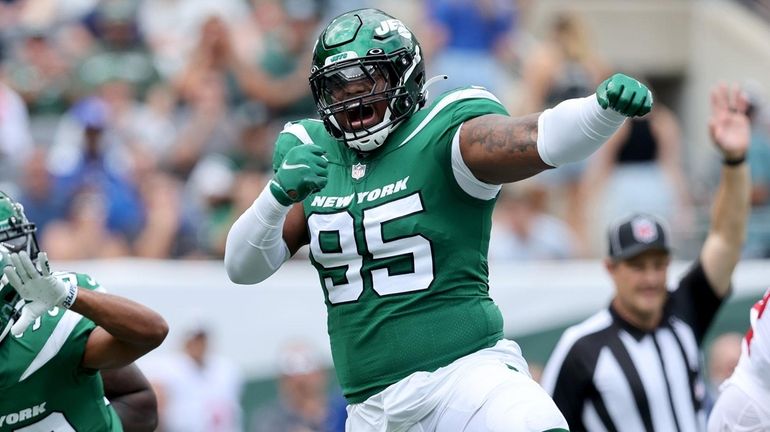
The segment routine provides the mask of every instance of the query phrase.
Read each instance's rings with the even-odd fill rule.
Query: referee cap
[[[661,221],[655,217],[648,214],[637,213],[620,220],[612,225],[608,231],[608,256],[615,261],[628,259],[650,250],[661,250],[668,253],[671,249],[669,242],[669,237]]]

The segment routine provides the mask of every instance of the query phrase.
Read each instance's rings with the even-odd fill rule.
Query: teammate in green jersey
[[[149,309],[127,299],[108,294],[90,277],[84,274],[61,272],[51,273],[46,254],[39,251],[35,235],[35,225],[27,220],[21,205],[0,191],[0,250],[4,275],[0,281],[0,432],[41,432],[153,430],[156,417],[154,396],[146,380],[132,362],[159,345],[167,334],[167,325],[161,316]],[[106,369],[103,382],[101,369]]]
[[[652,94],[634,78],[618,74],[606,80],[591,97],[568,100],[544,112],[517,118],[510,117],[498,100],[483,88],[469,87],[445,93],[427,107],[423,54],[414,34],[402,22],[376,9],[361,9],[336,17],[323,31],[315,45],[310,84],[321,119],[289,122],[277,139],[274,160],[275,178],[231,228],[226,244],[225,265],[231,281],[250,285],[268,278],[302,245],[310,244],[310,260],[317,270],[327,306],[329,335],[336,372],[348,402],[348,431],[528,431],[567,430],[566,421],[546,393],[530,378],[518,345],[503,338],[503,316],[489,295],[487,255],[492,211],[502,183],[524,179],[547,169],[586,158],[611,136],[627,117],[647,114],[652,106]]]

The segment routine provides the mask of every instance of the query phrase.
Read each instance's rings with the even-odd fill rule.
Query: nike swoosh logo
[[[281,167],[283,169],[290,170],[302,168],[309,168],[309,166],[305,164],[288,164],[284,161]]]

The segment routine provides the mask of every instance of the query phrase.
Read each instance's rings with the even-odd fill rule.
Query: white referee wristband
[[[557,167],[566,163],[575,162],[585,159],[597,150],[609,137],[615,133],[627,117],[614,110],[601,108],[595,94],[584,98],[572,99],[561,102],[553,108],[545,110],[538,118],[538,133],[537,144],[538,152],[542,160],[549,165]]]

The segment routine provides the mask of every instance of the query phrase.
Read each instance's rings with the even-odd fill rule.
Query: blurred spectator
[[[231,31],[226,22],[219,15],[211,15],[202,24],[198,40],[187,63],[176,80],[180,94],[184,100],[190,100],[195,98],[195,93],[199,91],[199,87],[214,79],[220,80],[225,93],[225,100],[231,106],[240,103],[243,99],[242,91],[239,85],[230,74],[228,69],[231,58],[236,55],[231,38]]]
[[[130,151],[133,144],[137,141],[136,134],[136,129],[140,129],[144,126],[136,121],[141,104],[133,86],[130,82],[120,79],[111,79],[99,85],[96,89],[94,95],[100,98],[106,106],[108,117],[107,121],[110,125],[112,131],[120,142]]]
[[[327,382],[327,371],[322,368],[317,352],[310,346],[303,342],[292,342],[283,347],[279,354],[277,363],[280,371],[279,384],[279,399],[273,403],[257,411],[254,418],[252,432],[324,432],[328,430],[329,412]]]
[[[90,29],[99,42],[94,51],[81,62],[77,71],[78,80],[83,87],[80,91],[87,93],[99,86],[110,81],[122,81],[130,84],[142,96],[159,78],[151,55],[140,36],[136,19],[136,3],[129,0],[102,0],[86,21]]]
[[[0,180],[3,190],[13,194],[16,190],[12,183],[17,178],[21,166],[33,150],[33,142],[31,134],[28,113],[23,100],[18,93],[0,81],[0,131]]]
[[[108,105],[99,96],[90,96],[77,102],[59,119],[50,149],[49,158],[49,168],[54,175],[66,175],[72,171],[88,156],[94,157],[99,156],[105,159],[111,170],[124,174],[130,171],[132,162],[127,150],[111,126]]]
[[[581,222],[579,234],[585,244],[599,244],[598,228],[629,213],[639,212],[653,214],[672,222],[674,234],[693,229],[692,205],[679,154],[683,151],[678,120],[668,108],[657,101],[652,112],[645,117],[628,120],[589,161],[589,168],[583,178],[580,193],[585,213]],[[596,226],[587,226],[588,221],[597,221]],[[598,235],[593,237],[588,234],[595,231]]]
[[[24,164],[19,184],[20,190],[19,201],[24,207],[25,213],[30,220],[34,220],[37,228],[38,238],[43,239],[46,235],[46,229],[49,223],[60,218],[65,214],[67,201],[62,195],[54,193],[53,186],[53,178],[46,165],[46,151],[41,148],[36,148]]]
[[[579,16],[568,13],[561,13],[554,18],[546,40],[534,48],[525,61],[523,67],[522,87],[526,93],[520,112],[537,112],[554,106],[567,99],[591,95],[601,81],[607,77],[608,69],[603,60],[593,47],[586,25]],[[568,225],[582,240],[584,227],[584,223],[582,219],[586,204],[580,195],[580,183],[588,161],[584,161],[565,165],[556,170],[547,171],[539,175],[538,179],[558,194],[553,197],[564,208],[555,208],[556,213],[563,215]],[[581,240],[579,254],[586,255],[586,247]]]
[[[193,256],[199,252],[197,241],[195,224],[191,220],[193,215],[185,206],[182,185],[178,180],[163,172],[148,172],[140,181],[140,190],[144,208],[144,224],[133,242],[133,255],[144,258],[167,259]]]
[[[746,87],[748,93],[750,105],[748,114],[752,124],[751,137],[751,143],[748,153],[748,162],[751,170],[752,182],[752,211],[749,222],[749,234],[744,252],[744,256],[748,258],[770,258],[770,134],[768,128],[764,102],[758,87],[755,83]]]
[[[263,172],[247,171],[233,172],[232,167],[225,158],[208,158],[205,163],[200,164],[200,172],[197,168],[190,184],[199,194],[201,208],[199,216],[201,233],[199,237],[202,248],[212,256],[220,258],[224,256],[225,243],[228,231],[233,222],[253,203],[253,191],[263,189],[270,177]],[[206,182],[204,186],[201,181]]]
[[[229,106],[235,106],[245,101],[246,96],[256,100],[275,110],[280,110],[290,106],[310,93],[307,79],[310,66],[310,49],[312,44],[310,40],[298,41],[287,45],[289,51],[285,53],[273,52],[269,55],[277,59],[285,57],[285,62],[281,63],[284,69],[276,70],[273,75],[262,66],[243,58],[242,54],[237,52],[233,39],[233,29],[218,15],[210,15],[202,25],[199,39],[185,67],[176,79],[176,84],[183,99],[194,99],[199,87],[204,86],[213,79],[220,81]],[[296,38],[311,34],[304,26],[308,25],[306,20],[299,20],[286,32]],[[295,55],[294,50],[305,49],[304,55]],[[282,41],[276,41],[275,45],[283,49]],[[296,63],[298,58],[303,59],[301,63]],[[308,108],[313,109],[312,103]]]
[[[209,330],[198,325],[188,330],[184,338],[182,351],[143,365],[143,370],[151,382],[158,398],[158,410],[160,414],[160,423],[159,430],[166,432],[233,432],[242,431],[240,398],[242,390],[242,379],[239,372],[232,362],[211,352]]]
[[[231,215],[233,208],[233,195],[236,179],[236,175],[229,159],[219,154],[212,154],[201,159],[192,173],[187,184],[187,193],[195,207],[199,230],[198,239],[202,248],[212,256],[223,257],[226,232],[236,216]]]
[[[510,34],[516,30],[517,12],[515,2],[507,0],[426,0],[427,14],[437,38],[434,57],[429,64],[428,78],[439,73],[448,75],[448,81],[437,83],[431,93],[436,96],[452,88],[473,85],[485,87],[495,94],[504,94],[508,79],[504,64],[501,59],[508,48],[507,44]]]
[[[264,25],[262,49],[259,56],[252,52],[237,52],[232,42],[227,44],[227,72],[248,97],[263,104],[271,110],[273,116],[280,116],[292,112],[315,113],[314,105],[308,98],[310,91],[307,80],[310,68],[311,52],[319,20],[319,0],[287,0],[280,2],[255,0],[253,20]],[[268,17],[255,17],[260,13]]]
[[[165,80],[172,81],[183,69],[187,63],[197,41],[196,37],[190,36],[199,34],[205,21],[213,15],[231,25],[243,19],[249,13],[244,1],[238,0],[145,0],[139,3],[138,24],[153,54],[154,64]]]
[[[131,119],[132,129],[132,150],[135,154],[134,163],[135,176],[139,177],[143,171],[157,169],[161,167],[169,157],[173,146],[176,141],[178,132],[176,113],[177,96],[169,85],[162,84],[151,87],[146,96],[144,103],[136,108]]]
[[[247,102],[236,109],[233,115],[235,125],[239,132],[238,146],[233,149],[228,155],[232,162],[233,168],[238,171],[249,170],[267,173],[272,173],[272,163],[275,134],[270,122],[271,117],[265,107],[260,102]]]
[[[107,225],[108,211],[107,199],[103,191],[85,185],[69,197],[65,218],[56,220],[49,224],[41,240],[41,245],[53,259],[62,260],[76,260],[106,258],[130,255],[130,248],[128,242],[124,237],[109,230]]]
[[[70,76],[70,66],[48,34],[44,30],[29,32],[20,45],[19,52],[6,63],[3,67],[8,84],[16,90],[22,96],[28,107],[31,115],[59,115],[65,112],[69,104]]]
[[[529,260],[567,259],[575,256],[575,237],[568,226],[558,218],[544,213],[544,209],[547,193],[545,189],[531,182],[504,186],[495,211],[493,222],[493,231],[490,238],[489,255],[490,259],[522,261]]]
[[[546,40],[532,50],[524,65],[523,74],[524,86],[527,92],[522,112],[535,112],[552,107],[566,99],[587,96],[593,93],[596,87],[608,75],[608,67],[593,46],[585,23],[579,16],[569,13],[560,13],[554,17]]]
[[[715,339],[708,351],[708,391],[710,402],[713,403],[719,395],[720,387],[725,380],[731,376],[737,364],[741,354],[741,347],[742,335],[738,333],[732,332],[723,334]]]
[[[20,25],[26,28],[51,28],[63,22],[69,22],[78,20],[93,10],[100,0],[70,0],[66,1],[50,0],[18,1],[11,0],[9,1],[20,5],[17,21]]]
[[[137,234],[142,224],[142,206],[136,185],[130,176],[132,165],[130,152],[117,138],[109,123],[109,110],[104,101],[98,98],[88,98],[75,105],[62,120],[53,147],[49,153],[48,168],[54,175],[54,192],[70,200],[83,189],[101,195],[105,205],[107,229],[130,238]]]
[[[177,138],[170,151],[166,168],[180,179],[186,181],[200,159],[207,154],[214,153],[227,153],[234,148],[238,139],[238,132],[231,118],[226,96],[226,85],[221,76],[212,70],[200,75],[198,84],[187,89],[187,105],[182,111],[180,118],[180,128]]]
[[[310,66],[308,62],[311,57],[310,51],[317,37],[321,15],[322,2],[318,0],[281,0],[281,4],[284,18],[280,26],[276,26],[264,35],[264,49],[258,61],[258,67],[271,78],[276,80],[291,76],[299,73],[307,76]],[[303,83],[306,90],[303,97],[294,102],[283,104],[273,104],[272,115],[277,118],[316,117],[316,107],[307,85]]]

